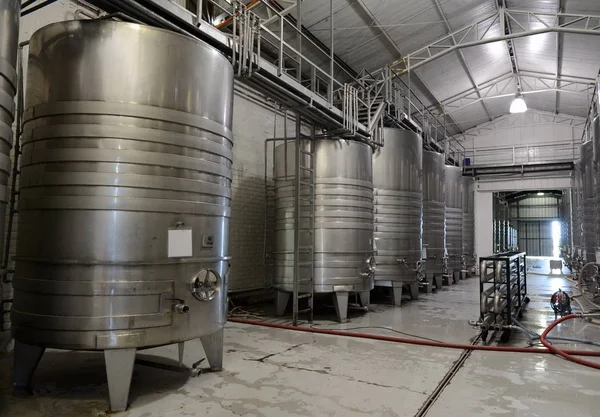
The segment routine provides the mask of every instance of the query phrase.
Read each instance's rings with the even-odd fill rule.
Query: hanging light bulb
[[[525,101],[521,93],[517,93],[511,104],[509,109],[510,113],[523,113],[527,111],[527,106]]]

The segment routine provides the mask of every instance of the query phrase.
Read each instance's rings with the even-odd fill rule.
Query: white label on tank
[[[168,230],[168,258],[185,257],[192,257],[192,229],[176,229],[174,230]]]

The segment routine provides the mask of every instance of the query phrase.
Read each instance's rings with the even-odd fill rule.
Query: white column
[[[493,254],[493,193],[488,191],[476,191],[475,194],[474,204],[475,224],[475,252],[479,258],[489,256]],[[477,259],[477,264],[480,262]]]

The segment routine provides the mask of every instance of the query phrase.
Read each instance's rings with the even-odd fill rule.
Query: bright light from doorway
[[[561,229],[560,222],[558,221],[553,221],[552,224],[552,230],[553,252],[553,257],[557,258],[560,255],[559,246],[561,238]]]
[[[538,191],[537,196],[544,196],[544,192],[539,192]]]

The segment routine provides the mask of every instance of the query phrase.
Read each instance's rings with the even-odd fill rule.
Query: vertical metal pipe
[[[302,73],[302,0],[297,0],[296,5],[296,16],[297,34],[296,32],[297,39],[298,61],[298,70],[297,79],[300,83],[302,79],[301,75]]]
[[[407,114],[410,120],[411,118],[412,120],[411,113],[411,99],[410,97],[412,89],[411,84],[411,70],[407,71],[408,85],[408,93],[407,98],[408,96]],[[410,58],[407,59],[409,59],[408,64],[409,66],[410,64]],[[425,124],[425,120],[423,120],[423,124]]]
[[[234,68],[235,70],[236,52],[236,42],[237,20],[237,6],[233,6],[233,13],[232,18],[233,22],[232,35],[232,52],[231,61]]]
[[[295,176],[294,180],[295,184],[295,193],[294,226],[294,246],[293,299],[293,325],[297,327],[298,315],[298,300],[299,292],[300,270],[299,264],[300,260],[300,212],[301,208],[300,204],[301,200],[301,168],[300,170],[302,153],[301,152],[301,117],[299,112],[296,113],[295,158]]]
[[[283,16],[280,15],[280,19],[279,34],[280,38],[279,41],[279,53],[278,72],[278,76],[281,76],[283,73],[283,66],[284,54],[283,50],[284,46],[283,42],[284,20]]]
[[[203,0],[197,0],[196,15],[196,20],[195,22],[196,26],[200,26],[202,20],[202,16]]]
[[[329,83],[330,87],[329,92],[329,102],[330,106],[333,106],[334,81],[334,17],[333,0],[330,0],[330,78]]]

